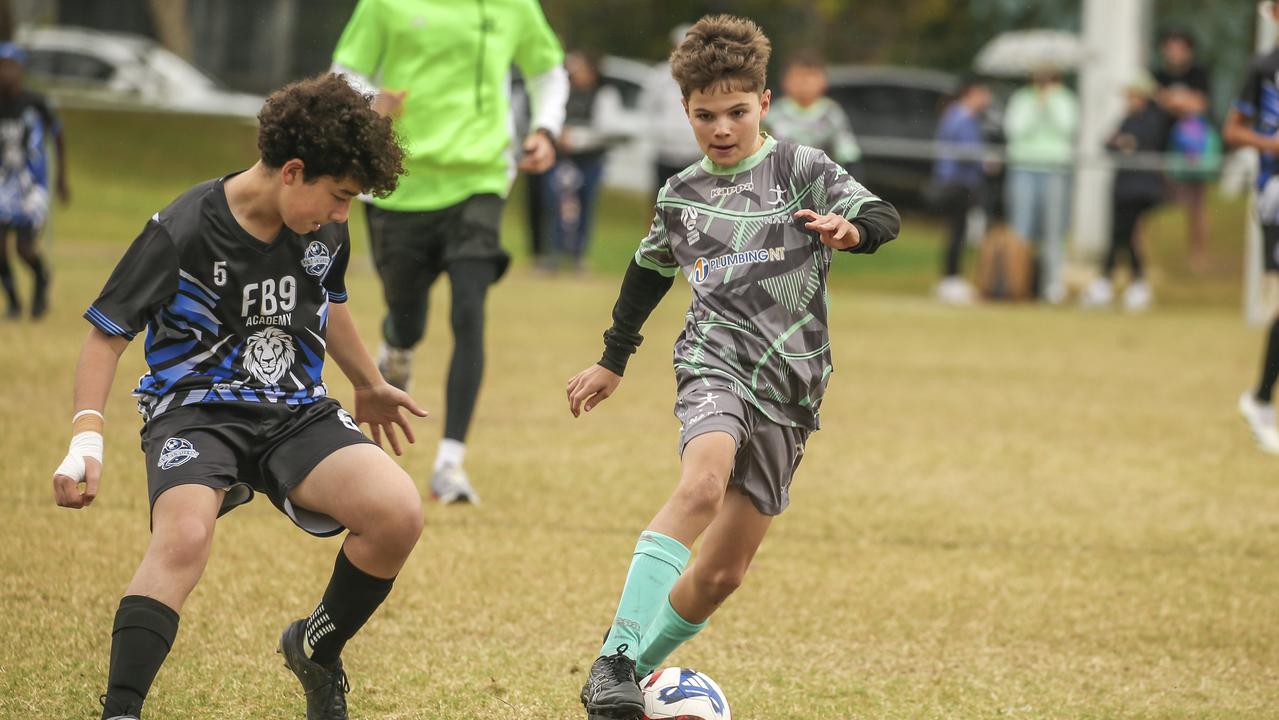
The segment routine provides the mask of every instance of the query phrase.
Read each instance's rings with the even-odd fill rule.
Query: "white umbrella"
[[[1038,69],[1050,66],[1060,71],[1075,70],[1084,60],[1086,53],[1081,39],[1073,33],[1063,31],[1041,30],[1014,31],[1001,34],[989,42],[978,52],[975,62],[975,69],[982,74],[997,77],[1027,77]]]

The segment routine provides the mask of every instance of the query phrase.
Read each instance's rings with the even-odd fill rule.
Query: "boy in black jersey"
[[[44,315],[48,308],[49,268],[41,248],[41,234],[50,213],[50,164],[47,150],[50,145],[56,149],[56,189],[59,199],[65,204],[69,199],[64,134],[60,122],[46,98],[24,87],[24,67],[27,61],[26,52],[17,44],[0,42],[0,286],[7,300],[7,319],[21,318],[22,307],[9,257],[8,235],[14,235],[18,256],[30,269],[33,280],[31,318],[38,319]]]
[[[362,192],[389,193],[402,172],[402,151],[388,121],[372,111],[367,100],[336,75],[296,82],[270,96],[259,116],[260,159],[252,168],[194,186],[151,218],[84,315],[92,325],[77,366],[72,448],[52,479],[59,506],[86,508],[97,495],[102,464],[102,413],[119,357],[136,333],[146,329],[145,353],[149,370],[137,387],[150,496],[152,539],[116,613],[103,718],[139,718],[145,696],[176,635],[179,610],[206,567],[216,518],[262,492],[300,528],[322,537],[349,530],[327,588],[312,615],[286,626],[279,649],[306,691],[308,720],[346,718],[347,681],[340,657],[342,648],[385,598],[422,529],[420,498],[410,478],[357,428],[367,422],[379,446],[384,435],[399,455],[396,425],[411,443],[414,435],[401,410],[426,416],[408,395],[385,382],[359,339],[346,303],[344,275],[351,254],[346,222],[351,199]],[[353,414],[329,398],[321,375],[327,351],[356,388]]]

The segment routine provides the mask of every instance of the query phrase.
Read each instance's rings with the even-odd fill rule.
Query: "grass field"
[[[1146,317],[1007,305],[951,310],[925,298],[936,253],[936,230],[909,218],[904,238],[871,257],[840,257],[831,300],[836,372],[787,513],[773,527],[745,584],[703,634],[671,659],[707,671],[726,689],[738,719],[894,718],[1274,718],[1279,703],[1279,463],[1256,452],[1232,409],[1235,396],[1253,379],[1261,335],[1238,322],[1236,284],[1238,206],[1217,204],[1217,266],[1204,278],[1182,272],[1178,218],[1166,212],[1153,223],[1162,305]],[[576,422],[564,409],[563,381],[596,357],[622,262],[649,220],[643,199],[609,196],[590,276],[550,279],[518,266],[491,296],[487,377],[467,464],[486,502],[478,508],[428,508],[428,529],[384,608],[346,651],[354,718],[581,718],[576,695],[621,586],[635,536],[672,487],[677,471],[670,350],[688,294],[681,282],[654,317],[618,396]],[[44,324],[0,324],[0,402],[4,407],[0,483],[0,718],[91,718],[104,682],[112,612],[147,540],[145,482],[129,390],[143,369],[139,350],[127,352],[108,408],[107,469],[101,497],[87,512],[58,509],[51,501],[48,477],[65,451],[74,359],[87,325],[78,316],[143,220],[189,183],[247,163],[254,148],[247,130],[184,119],[71,116],[76,202],[55,221],[56,311]],[[181,633],[148,703],[148,719],[302,717],[301,693],[273,652],[278,631],[317,602],[339,541],[308,538],[260,499],[221,520],[208,572],[184,609]],[[441,425],[443,375],[450,345],[443,288],[438,288],[414,394],[438,415],[419,424],[420,442],[402,462],[423,487]],[[379,286],[367,262],[350,270],[351,305],[367,343],[375,343]],[[330,383],[344,402],[350,389],[331,371]],[[518,218],[510,217],[512,245],[518,245]]]

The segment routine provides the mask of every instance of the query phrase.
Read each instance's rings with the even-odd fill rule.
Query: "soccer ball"
[[[689,668],[670,667],[656,671],[642,680],[640,684],[644,697],[644,720],[731,720],[731,712],[726,698],[720,687],[709,676]]]

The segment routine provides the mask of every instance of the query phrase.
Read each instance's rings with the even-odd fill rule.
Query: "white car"
[[[72,27],[20,27],[14,41],[27,51],[29,57],[26,72],[29,85],[54,97],[62,106],[130,108],[191,113],[255,117],[264,102],[264,97],[226,90],[218,82],[151,39],[133,35]]]

